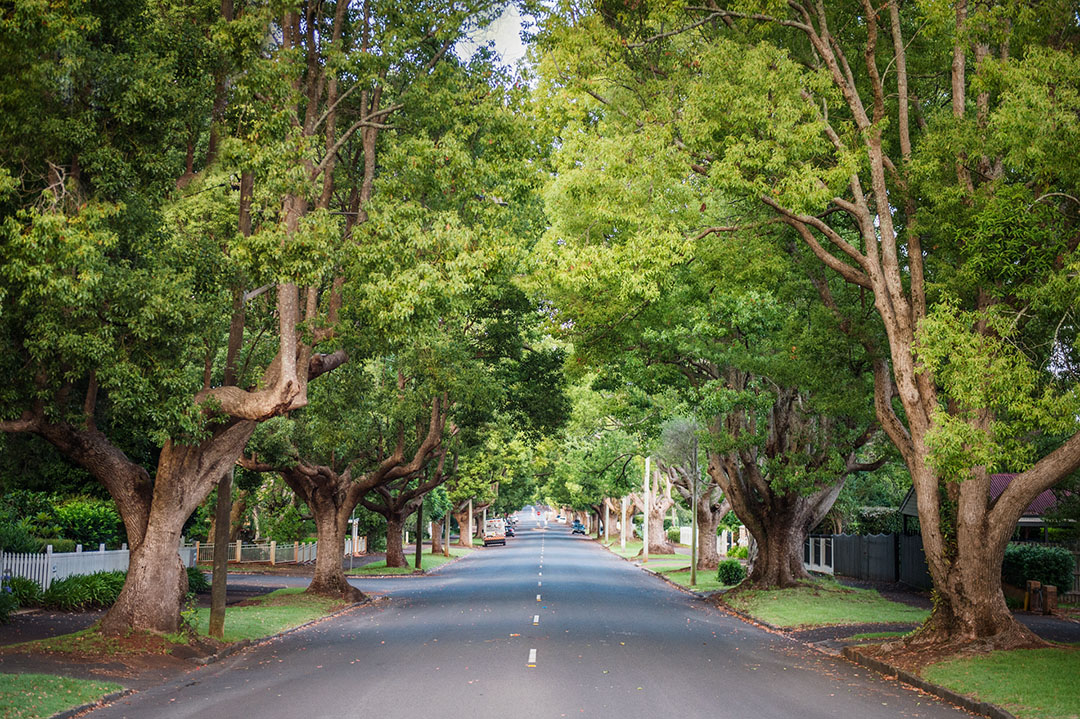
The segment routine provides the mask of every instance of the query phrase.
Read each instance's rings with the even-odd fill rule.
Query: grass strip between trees
[[[0,674],[0,715],[6,719],[44,719],[67,709],[96,701],[105,695],[121,690],[119,685],[104,682],[83,680],[40,674]]]
[[[347,606],[346,602],[304,593],[306,589],[299,587],[277,589],[264,596],[255,598],[243,604],[226,607],[224,639],[227,643],[248,639],[252,640],[267,637],[314,620]],[[208,635],[210,608],[197,608],[194,622],[199,635]]]
[[[730,606],[774,626],[786,628],[871,623],[921,623],[929,616],[928,610],[901,604],[881,597],[876,590],[845,587],[834,581],[822,579],[798,587],[778,590],[748,590],[739,592],[725,600]]]
[[[358,576],[371,575],[406,575],[415,573],[415,554],[407,551],[406,556],[407,567],[387,567],[385,560],[371,563],[348,571],[345,574]],[[429,550],[423,554],[421,565],[422,570],[426,571],[436,568],[456,559],[471,554],[473,550],[464,547],[452,546],[450,550],[451,557],[447,558],[441,554],[431,554]]]
[[[1080,712],[1080,647],[999,651],[984,655],[949,659],[926,667],[922,675],[930,681],[956,691],[1005,708],[1020,719],[1075,719]]]
[[[696,584],[691,587],[690,582],[691,571],[687,568],[678,570],[662,571],[661,574],[665,577],[681,585],[698,592],[710,592],[730,587],[719,582],[716,571],[714,570],[699,570],[697,573]]]

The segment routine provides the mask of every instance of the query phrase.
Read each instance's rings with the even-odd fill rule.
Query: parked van
[[[484,546],[486,547],[492,544],[506,544],[505,523],[504,519],[487,519],[484,525]]]

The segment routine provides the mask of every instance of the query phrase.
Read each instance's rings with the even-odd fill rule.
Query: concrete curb
[[[956,705],[971,712],[995,719],[1017,719],[1014,715],[1002,708],[990,703],[977,701],[969,697],[928,681],[905,670],[893,666],[860,652],[857,647],[848,646],[841,649],[841,656],[855,664],[872,670],[882,675],[886,679],[894,680],[902,684],[908,685]]]
[[[89,711],[103,707],[129,695],[134,694],[136,690],[132,689],[128,689],[108,694],[98,699],[97,701],[88,703],[62,711],[53,715],[49,719],[71,719]]]

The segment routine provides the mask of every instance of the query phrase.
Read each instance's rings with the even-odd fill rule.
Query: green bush
[[[15,597],[11,592],[5,590],[0,592],[0,624],[7,624],[10,620],[10,614],[19,607],[18,603]]]
[[[54,553],[59,553],[74,552],[77,547],[77,543],[73,540],[55,537],[49,538],[35,538],[36,547],[36,551],[43,553],[46,551],[47,547],[51,545]]]
[[[110,547],[117,547],[123,542],[126,535],[121,518],[113,502],[87,498],[74,498],[56,507],[54,511],[57,524],[61,529],[62,536],[88,548],[96,548],[101,542]]]
[[[31,535],[24,521],[0,520],[0,551],[11,553],[34,553],[38,551],[38,545],[36,541]]]
[[[727,554],[728,558],[739,559],[746,559],[748,556],[748,548],[744,546],[737,546],[730,549]]]
[[[210,581],[203,572],[196,567],[188,567],[186,571],[188,576],[188,591],[191,593],[197,593],[210,591],[211,585]]]
[[[730,586],[738,584],[746,578],[746,570],[737,559],[730,558],[720,562],[718,566],[717,577],[718,581],[723,585]]]
[[[1002,581],[1020,588],[1025,588],[1027,580],[1034,580],[1046,585],[1055,585],[1061,593],[1068,590],[1072,587],[1074,562],[1072,554],[1064,548],[1037,544],[1009,544],[1006,549],[1002,569]]]
[[[296,507],[289,505],[267,520],[266,536],[270,539],[279,542],[292,542],[301,541],[309,532],[313,531],[313,523],[304,520],[303,516]]]
[[[119,595],[125,580],[125,572],[115,571],[73,576],[55,581],[43,594],[42,605],[47,608],[68,611],[80,611],[96,608],[108,608],[114,603]]]
[[[7,586],[16,600],[19,607],[28,607],[37,606],[41,603],[42,595],[42,588],[38,583],[28,578],[15,576],[7,579]]]
[[[667,529],[667,537],[669,541],[675,544],[679,544],[681,537],[681,532],[679,528],[673,528],[675,527]]]

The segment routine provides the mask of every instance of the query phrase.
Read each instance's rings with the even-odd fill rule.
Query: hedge
[[[1029,580],[1038,581],[1044,585],[1053,585],[1059,589],[1060,594],[1071,590],[1073,581],[1074,557],[1068,550],[1061,547],[1033,544],[1009,544],[1006,549],[1002,569],[1002,580],[1006,583],[1023,589]]]

